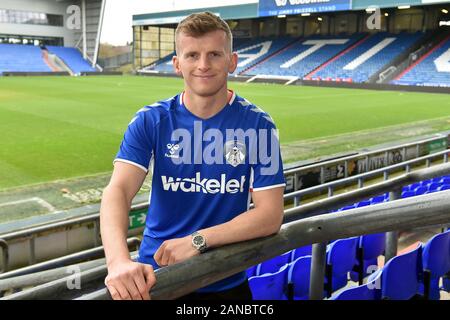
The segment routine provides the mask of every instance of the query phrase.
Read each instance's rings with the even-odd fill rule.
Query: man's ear
[[[228,72],[231,74],[232,73],[236,70],[238,62],[238,54],[235,52],[234,51],[231,55],[231,61]]]
[[[172,57],[173,67],[176,74],[182,76],[182,74],[181,69],[179,64],[179,60],[177,56],[174,56]]]

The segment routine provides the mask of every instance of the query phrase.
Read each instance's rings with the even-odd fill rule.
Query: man
[[[213,248],[237,242],[270,235],[278,232],[281,225],[283,212],[283,192],[285,184],[275,125],[269,115],[246,100],[227,89],[227,76],[236,69],[238,57],[232,50],[232,34],[227,24],[212,13],[191,14],[179,24],[176,33],[176,55],[172,58],[175,71],[184,78],[184,92],[174,97],[142,108],[130,122],[114,163],[114,170],[110,182],[104,191],[101,208],[101,233],[107,261],[108,273],[105,283],[114,299],[150,299],[149,292],[155,282],[154,269],[178,263]],[[153,163],[152,191],[144,235],[137,262],[131,261],[126,243],[129,209],[133,198],[140,188],[148,171],[152,159]],[[252,299],[244,271],[183,297],[189,299]],[[255,208],[249,211],[250,189]]]

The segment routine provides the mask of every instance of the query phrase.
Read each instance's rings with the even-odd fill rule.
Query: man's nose
[[[202,55],[199,60],[198,69],[202,71],[207,71],[210,67],[210,62],[207,55]]]

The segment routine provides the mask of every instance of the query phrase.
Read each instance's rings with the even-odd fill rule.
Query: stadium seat
[[[372,203],[370,204],[376,204],[381,203],[385,201],[385,196],[384,194],[382,195],[371,198],[370,202]]]
[[[359,237],[352,237],[350,238],[337,240],[329,245],[328,244],[327,251],[326,271],[325,284],[325,289],[328,297],[330,297],[333,292],[347,285],[348,279],[348,274],[357,262],[356,257],[356,249],[358,245]]]
[[[371,266],[377,266],[378,262],[377,260],[379,256],[384,254],[385,248],[386,237],[386,233],[378,233],[376,234],[364,235],[359,237],[359,241],[357,251],[357,263],[350,275],[353,281],[358,281],[361,286],[365,277],[370,274],[368,268]]]
[[[415,194],[416,196],[421,195],[428,193],[428,187],[426,186],[422,186],[420,187],[415,190]]]
[[[257,275],[257,269],[258,265],[250,267],[246,270],[247,276],[247,278],[249,278]]]
[[[384,267],[373,274],[369,277],[368,282],[373,281],[376,277],[381,276],[381,299],[400,300],[407,300],[416,296],[419,292],[421,282],[423,278],[422,255],[422,244],[420,243],[416,248],[407,253],[392,258]]]
[[[277,272],[280,268],[289,263],[290,263],[291,256],[292,254],[290,250],[289,252],[285,253],[284,254],[271,259],[263,262],[258,265],[257,273],[258,275],[262,275],[266,273],[273,273]]]
[[[355,287],[351,287],[342,291],[331,296],[329,300],[380,300],[381,292],[377,287],[378,279],[374,279],[369,283]]]
[[[367,206],[371,204],[370,201],[363,201],[359,202],[356,206],[357,208]]]
[[[414,197],[416,195],[414,191],[405,191],[407,192],[403,192],[401,196],[402,196],[402,198]]]
[[[270,273],[264,274],[258,276],[254,276],[248,279],[249,284],[252,294],[254,300],[287,300],[286,290],[287,288],[287,272],[289,265],[285,264],[281,269],[274,273]]]
[[[440,186],[438,190],[440,191],[449,190],[450,188],[450,184],[445,184],[441,186],[441,188]]]
[[[424,287],[423,292],[425,297],[434,300],[439,300],[440,296],[439,289],[439,280],[450,271],[450,231],[438,234],[433,237],[424,245],[422,258],[424,271]]]
[[[414,183],[410,185],[409,186],[409,190],[412,191],[413,191],[422,185],[421,184],[420,182],[416,182],[418,183]]]
[[[312,253],[312,245],[309,245],[305,246],[292,250],[292,254],[290,262],[291,261],[295,261],[297,258],[309,255],[313,254]]]
[[[441,185],[442,184],[434,182],[430,184],[428,188],[428,191],[429,193],[438,191],[438,190]]]
[[[287,278],[288,286],[288,296],[289,300],[308,300],[309,298],[310,276],[312,255],[307,255],[309,256],[300,257],[291,263],[288,272],[288,280]]]

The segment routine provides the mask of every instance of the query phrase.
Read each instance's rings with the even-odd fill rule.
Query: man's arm
[[[100,222],[102,241],[104,247],[108,270],[108,275],[105,282],[111,294],[114,299],[149,299],[149,289],[154,285],[154,276],[152,267],[149,265],[145,265],[133,262],[130,257],[126,241],[129,222],[129,212],[132,200],[140,188],[145,178],[146,174],[142,169],[127,163],[116,161],[113,172],[109,185],[104,190],[102,198],[100,213]]]
[[[219,247],[228,244],[271,235],[278,232],[282,224],[284,208],[283,197],[284,187],[277,187],[272,189],[256,191],[252,193],[252,197],[255,208],[247,211],[239,215],[233,219],[225,223],[198,231],[205,237],[208,248]],[[191,245],[191,236],[182,238],[169,240],[164,242],[155,254],[155,261],[161,266],[170,265],[187,259],[200,253]]]

